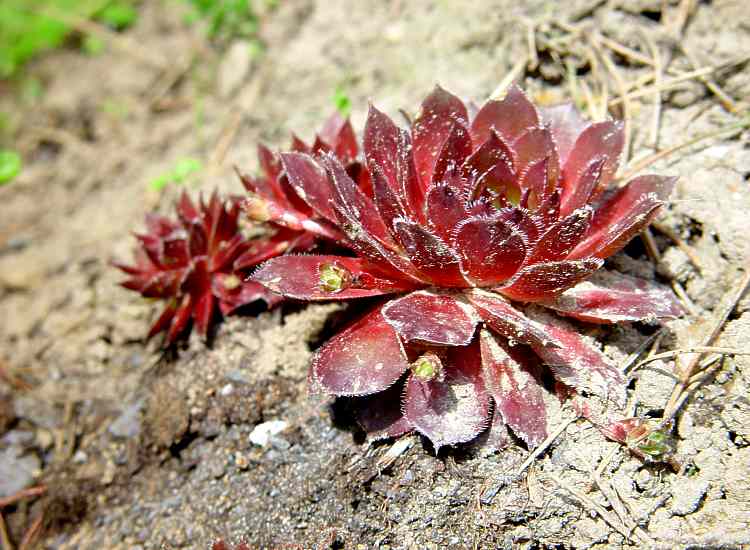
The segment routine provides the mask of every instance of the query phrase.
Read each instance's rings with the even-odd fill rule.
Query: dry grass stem
[[[529,455],[519,468],[516,475],[520,475],[522,473],[530,466],[537,457],[541,455],[570,424],[579,418],[578,414],[573,416],[561,422],[555,430],[533,451]]]
[[[507,89],[522,73],[525,69],[528,62],[528,57],[523,57],[516,62],[508,73],[489,96],[489,99],[494,100],[503,97]]]
[[[630,354],[620,368],[621,373],[625,373],[633,367],[638,359],[645,351],[651,347],[651,351],[648,356],[652,356],[655,352],[666,329],[663,326],[659,331],[650,336],[643,342],[642,342],[634,352]]]
[[[700,314],[700,312],[694,302],[690,298],[685,290],[679,282],[675,280],[673,280],[669,283],[673,290],[687,310],[691,316],[696,317]]]
[[[664,352],[653,355],[637,363],[632,370],[636,370],[654,361],[666,359],[671,359],[681,355],[688,354],[716,353],[724,355],[735,355],[750,356],[750,351],[743,351],[739,349],[710,346],[691,346],[691,347]]]
[[[573,496],[584,506],[591,512],[598,514],[603,520],[624,537],[628,540],[632,540],[633,538],[628,529],[612,514],[603,507],[585,495],[569,485],[560,479],[550,477],[549,479],[558,486],[565,490]],[[647,543],[647,540],[638,540],[643,544]]]
[[[662,223],[656,222],[652,222],[651,226],[671,240],[677,247],[685,253],[688,259],[698,272],[702,272],[701,262],[694,250],[683,240],[679,236],[673,229]]]
[[[708,378],[709,374],[701,363],[701,355],[696,355],[684,369],[680,369],[679,375],[681,380],[675,387],[665,408],[661,422],[662,426],[672,420],[691,392]],[[705,337],[703,346],[695,346],[690,349],[701,354],[707,352],[728,355],[750,355],[750,351],[743,351],[730,348],[724,348],[711,346],[720,333],[724,325],[739,301],[745,293],[750,285],[750,269],[748,269],[741,279],[730,299],[716,319],[712,329]]]
[[[617,178],[621,180],[628,180],[639,172],[657,161],[670,156],[680,150],[691,146],[703,141],[722,136],[725,134],[734,134],[742,131],[750,126],[750,116],[746,116],[742,120],[711,132],[701,134],[687,141],[677,145],[650,155],[636,162],[623,174]]]

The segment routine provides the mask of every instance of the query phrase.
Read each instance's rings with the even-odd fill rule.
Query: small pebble
[[[256,426],[250,434],[248,439],[254,444],[260,446],[264,446],[268,445],[271,436],[281,433],[288,425],[287,421],[279,420],[274,420],[265,422]]]

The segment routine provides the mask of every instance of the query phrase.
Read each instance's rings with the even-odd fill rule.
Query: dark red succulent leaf
[[[140,247],[135,250],[135,265],[113,263],[129,276],[121,285],[147,297],[165,299],[167,304],[150,328],[148,338],[166,331],[165,345],[171,345],[186,332],[192,320],[199,333],[205,337],[217,316],[217,309],[225,316],[250,303],[263,299],[270,308],[282,299],[257,282],[248,280],[249,271],[268,258],[289,251],[307,249],[313,242],[287,230],[282,230],[266,238],[246,239],[239,228],[240,205],[237,198],[222,199],[215,192],[206,203],[202,198],[195,204],[184,192],[175,207],[178,215],[176,220],[157,215],[147,215],[146,226],[148,233],[138,236]]]
[[[518,346],[509,346],[507,342],[486,331],[482,331],[480,339],[481,345],[483,376],[489,394],[493,397],[497,413],[501,416],[503,423],[510,427],[515,434],[526,442],[529,447],[535,447],[547,437],[546,407],[544,400],[544,390],[540,380],[540,371],[537,357]]]
[[[418,432],[426,436],[433,444],[436,450],[443,446],[466,442],[473,439],[488,426],[491,404],[481,372],[482,362],[478,342],[474,341],[470,346],[450,347],[445,349],[444,376],[422,381],[414,372],[409,376],[404,394],[403,411],[406,418]]]
[[[403,346],[392,326],[385,321],[380,308],[376,308],[330,340],[314,357],[311,368],[316,381],[328,392],[336,395],[359,396],[378,393],[392,386],[409,367]]]
[[[542,307],[588,322],[648,321],[677,316],[682,310],[670,292],[647,282],[618,276],[589,279],[616,252],[651,221],[670,194],[675,179],[644,175],[621,187],[611,187],[623,146],[623,127],[616,121],[589,123],[570,105],[537,109],[518,87],[512,86],[503,99],[490,101],[476,111],[439,86],[425,100],[409,130],[401,129],[387,116],[371,105],[363,137],[364,164],[356,162],[350,127],[337,120],[320,140],[347,142],[346,146],[309,147],[296,140],[293,153],[281,154],[289,185],[314,213],[308,218],[343,236],[348,252],[340,255],[292,256],[271,259],[255,273],[255,280],[283,296],[308,300],[338,300],[391,294],[365,318],[328,341],[316,355],[312,369],[316,383],[333,395],[373,395],[362,401],[365,428],[381,438],[414,429],[431,439],[435,447],[468,441],[486,427],[494,404],[493,422],[502,423],[533,447],[545,437],[547,409],[540,371],[550,371],[561,394],[574,390],[622,403],[625,392],[623,376],[596,347],[575,328],[553,316],[540,313]],[[268,218],[280,224],[286,215],[295,231],[303,227],[303,215],[283,213],[281,207]],[[384,412],[396,406],[397,387],[402,393],[400,411]],[[376,397],[387,390],[388,400],[379,402]],[[146,256],[160,254],[153,245]],[[372,420],[381,414],[383,423]]]

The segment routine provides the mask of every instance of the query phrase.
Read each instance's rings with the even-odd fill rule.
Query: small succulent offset
[[[173,344],[187,328],[192,318],[200,334],[206,335],[218,308],[224,316],[240,307],[259,299],[265,300],[270,307],[282,300],[256,282],[247,280],[248,270],[271,257],[285,251],[298,236],[279,231],[269,237],[250,240],[244,236],[239,227],[240,202],[238,198],[221,199],[215,192],[206,204],[202,198],[196,205],[184,192],[176,206],[177,220],[150,213],[146,218],[146,233],[136,235],[140,245],[135,252],[135,265],[117,263],[113,264],[130,276],[121,284],[126,288],[139,292],[145,297],[166,300],[167,304],[148,332],[149,338],[166,330],[166,345]]]
[[[332,395],[356,397],[358,420],[372,438],[391,437],[415,430],[429,438],[436,448],[472,440],[490,424],[507,435],[505,425],[532,447],[547,436],[547,388],[541,375],[547,371],[555,378],[554,392],[563,397],[572,389],[622,402],[626,388],[621,374],[602,353],[569,325],[544,309],[593,324],[653,320],[681,315],[681,309],[671,292],[641,279],[597,270],[653,219],[673,188],[675,179],[651,175],[638,177],[622,187],[610,188],[623,146],[622,124],[614,121],[587,123],[570,104],[537,109],[515,85],[501,101],[489,101],[473,115],[461,100],[438,87],[425,100],[409,131],[399,128],[385,115],[371,106],[364,133],[364,166],[341,162],[341,156],[319,150],[299,150],[281,154],[281,169],[308,214],[307,219],[343,234],[354,255],[300,255],[271,258],[252,278],[285,297],[306,300],[339,300],[383,296],[369,311],[319,349],[311,366],[311,381]],[[349,145],[352,160],[357,146]]]
[[[290,184],[277,155],[262,144],[257,147],[261,173],[258,177],[237,172],[250,197],[242,200],[235,197],[222,201],[215,192],[207,205],[201,200],[196,206],[184,192],[176,207],[177,221],[153,214],[146,217],[147,234],[137,235],[140,242],[135,266],[114,262],[116,266],[131,277],[121,284],[126,288],[137,291],[147,297],[166,299],[168,304],[149,330],[149,338],[162,331],[168,332],[164,344],[171,345],[184,333],[192,317],[200,333],[205,336],[218,307],[223,315],[228,315],[242,306],[261,299],[271,308],[283,299],[256,282],[247,280],[248,272],[266,259],[283,254],[311,250],[321,238],[335,246],[346,243],[343,234],[328,221],[318,218]],[[333,154],[342,163],[364,188],[368,187],[368,174],[357,161],[358,150],[355,136],[349,121],[335,112],[327,121],[311,147],[293,135],[292,146],[296,152]],[[239,226],[239,213],[243,207],[254,222],[266,222],[271,232],[270,236],[251,240],[244,237]]]
[[[319,215],[307,202],[304,189],[295,182],[290,180],[281,163],[280,157],[261,144],[258,148],[258,156],[263,173],[263,177],[257,178],[240,173],[240,177],[249,195],[244,204],[248,218],[258,222],[267,222],[303,234],[307,233],[340,245],[345,243],[346,239],[342,232],[326,218]],[[349,120],[335,113],[326,121],[311,147],[293,134],[291,147],[293,151],[310,155],[331,154],[344,166],[348,174],[364,190],[370,189],[369,173],[357,159],[358,151],[356,136]]]

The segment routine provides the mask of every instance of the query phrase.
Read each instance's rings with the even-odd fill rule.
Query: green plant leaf
[[[93,35],[87,34],[83,39],[81,44],[82,48],[87,54],[92,55],[96,55],[100,53],[104,48],[104,42],[99,38]]]
[[[0,186],[8,183],[20,173],[22,167],[22,163],[20,155],[14,151],[6,150],[0,150]]]
[[[123,30],[133,25],[137,18],[137,12],[133,6],[128,2],[116,1],[110,3],[97,13],[95,18],[109,26],[117,30]]]
[[[351,111],[351,101],[344,88],[340,85],[335,89],[333,97],[333,102],[335,107],[341,115],[345,117],[349,115]]]
[[[179,160],[170,171],[154,178],[149,182],[149,186],[155,191],[160,191],[170,184],[182,184],[190,176],[202,170],[203,166],[199,160],[187,157]]]

